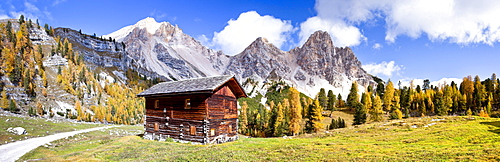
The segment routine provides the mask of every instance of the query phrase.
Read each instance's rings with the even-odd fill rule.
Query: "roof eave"
[[[202,90],[204,91],[199,91],[185,92],[181,92],[167,93],[163,93],[147,94],[138,94],[137,97],[159,97],[168,96],[185,95],[189,95],[206,94],[213,94],[213,91],[211,90]]]

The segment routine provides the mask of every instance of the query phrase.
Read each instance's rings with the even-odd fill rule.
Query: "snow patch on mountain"
[[[162,24],[169,24],[168,22],[164,22],[158,23],[155,19],[151,17],[148,17],[142,20],[133,25],[126,26],[119,30],[114,32],[107,35],[103,35],[104,38],[112,37],[113,38],[117,40],[115,41],[121,41],[135,29],[135,28],[146,29],[147,32],[152,35],[153,34],[159,29]]]
[[[289,51],[282,51],[271,43],[265,38],[258,38],[239,54],[232,56],[225,55],[220,51],[215,51],[206,47],[190,36],[183,33],[181,29],[166,22],[159,23],[148,17],[134,24],[123,28],[106,36],[111,37],[125,44],[126,57],[132,61],[131,66],[151,78],[159,77],[166,81],[220,75],[235,75],[238,80],[243,83],[248,79],[255,81],[253,84],[249,84],[244,87],[247,93],[256,92],[263,94],[267,92],[266,84],[275,81],[283,81],[309,96],[314,97],[320,89],[333,90],[335,94],[339,93],[346,97],[353,81],[357,81],[361,90],[364,91],[364,87],[375,83],[370,75],[362,68],[360,63],[350,48],[346,47],[335,47],[328,32],[316,31],[302,47],[297,47]]]

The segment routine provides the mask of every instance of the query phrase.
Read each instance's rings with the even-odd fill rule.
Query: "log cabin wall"
[[[206,120],[206,98],[209,96],[204,94],[202,95],[189,95],[166,97],[150,97],[146,98],[146,112],[145,135],[146,138],[157,140],[164,140],[167,138],[171,138],[179,140],[196,142],[201,143],[206,143],[207,139],[206,134],[209,124]],[[186,99],[189,99],[190,103],[190,107],[186,109]]]
[[[233,141],[238,139],[237,133],[238,125],[237,98],[244,97],[248,97],[241,86],[233,76],[217,76],[202,78],[160,83],[140,93],[137,96],[146,98],[145,133],[143,138],[154,140],[164,140],[171,137],[175,141],[185,142],[188,141],[205,144],[212,144]]]
[[[237,108],[237,100],[235,96],[227,85],[225,85],[219,90],[207,99],[208,111],[208,120],[210,123],[208,138],[210,143],[220,143],[237,140],[237,128],[238,117]]]

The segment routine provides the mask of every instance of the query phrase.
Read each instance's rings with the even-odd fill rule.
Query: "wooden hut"
[[[237,99],[241,97],[248,97],[234,76],[216,76],[214,77],[208,77],[160,83],[138,94],[137,97],[145,97],[146,103],[145,131],[144,138],[154,140],[164,140],[168,138],[183,142],[194,142],[204,144],[212,144],[233,141],[237,139],[238,121]]]

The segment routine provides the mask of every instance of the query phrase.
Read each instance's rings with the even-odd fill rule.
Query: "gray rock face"
[[[347,88],[353,81],[357,81],[360,85],[365,86],[370,84],[374,84],[373,78],[361,68],[361,64],[349,47],[341,48],[335,47],[328,33],[321,31],[316,31],[302,47],[298,47],[286,52],[282,51],[262,38],[256,40],[240,54],[231,57],[230,61],[224,74],[235,74],[241,79],[250,78],[256,80],[267,80],[271,79],[276,80],[282,79],[289,82],[303,92],[312,96],[321,88],[326,85],[319,83],[323,80],[332,86],[331,88],[336,88],[343,92],[347,92]]]
[[[82,34],[77,31],[71,29],[65,28],[56,28],[54,34],[61,37],[61,41],[67,38],[69,42],[73,44],[73,50],[78,52],[84,56],[85,61],[94,63],[99,66],[106,67],[117,67],[121,69],[126,69],[128,60],[125,56],[127,55],[125,51],[124,44],[108,40],[109,38],[103,40],[89,35]]]
[[[259,77],[261,79],[265,79],[269,77],[273,70],[276,76],[285,76],[286,74],[291,72],[291,68],[287,64],[287,53],[282,51],[273,45],[267,42],[266,38],[258,38],[248,47],[241,53],[232,57],[231,58],[224,74],[231,74],[239,76],[240,79],[244,79],[253,76]]]
[[[361,63],[357,58],[349,47],[335,47],[328,33],[323,31],[314,32],[301,48],[296,48],[290,51],[297,59],[297,64],[310,75],[319,76],[327,80],[331,84],[335,86],[340,86],[340,84],[344,79],[338,76],[345,75],[349,81],[355,81],[364,86],[374,83],[372,77],[368,75],[368,73],[361,68]]]
[[[206,47],[190,36],[183,33],[181,29],[166,22],[158,23],[151,18],[147,18],[138,22],[137,24],[126,27],[109,35],[116,37],[121,43],[115,43],[83,37],[72,31],[55,32],[62,37],[66,37],[74,42],[79,42],[81,46],[76,46],[78,50],[84,50],[85,60],[104,66],[115,66],[123,69],[131,68],[151,78],[159,77],[165,80],[183,79],[219,75],[235,75],[240,82],[249,79],[261,82],[266,82],[270,80],[283,80],[308,95],[313,96],[322,88],[331,89],[338,93],[346,94],[352,82],[357,81],[362,87],[376,82],[361,68],[361,64],[349,47],[335,47],[328,33],[323,31],[318,31],[311,35],[307,42],[301,47],[297,47],[289,51],[282,51],[264,38],[258,38],[242,52],[233,56],[228,56],[220,51],[215,51]]]
[[[162,22],[153,34],[146,28],[135,27],[131,32],[124,36],[123,41],[126,45],[126,50],[130,59],[134,60],[136,68],[151,72],[154,76],[148,76],[151,77],[160,77],[166,80],[177,79],[184,79],[217,75],[221,74],[215,69],[221,69],[217,65],[221,66],[225,64],[224,57],[219,58],[221,54],[205,47],[193,38],[183,33],[181,29],[168,23]]]

